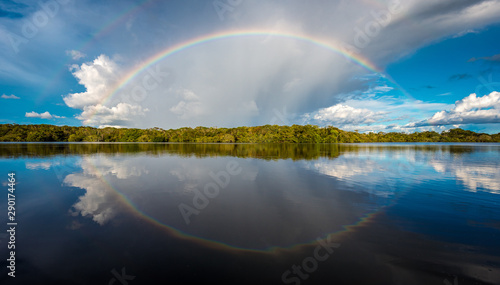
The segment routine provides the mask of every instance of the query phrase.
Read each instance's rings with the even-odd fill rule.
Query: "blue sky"
[[[333,125],[347,130],[372,131],[402,131],[445,130],[456,127],[490,133],[500,133],[500,1],[416,1],[380,0],[346,1],[219,0],[211,1],[107,1],[43,0],[39,2],[9,0],[0,2],[0,100],[2,108],[0,123],[108,126],[149,128],[153,127],[170,128],[204,126],[234,127],[243,125],[302,124]],[[258,30],[269,34],[258,36],[237,36],[196,45],[164,58],[138,73],[109,99],[104,99],[125,76],[158,52],[196,38],[222,32]],[[367,69],[313,42],[279,36],[284,33],[298,35],[337,47],[347,47],[352,56],[363,58],[378,68],[378,72]]]

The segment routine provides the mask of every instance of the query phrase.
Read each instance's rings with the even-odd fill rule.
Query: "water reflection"
[[[272,145],[197,144],[1,144],[0,149],[0,167],[6,171],[18,170],[20,200],[24,209],[19,237],[24,247],[18,256],[31,279],[22,284],[36,284],[41,277],[55,284],[97,284],[109,281],[110,269],[124,266],[137,277],[137,284],[149,284],[168,273],[173,284],[198,284],[205,279],[234,284],[281,283],[282,273],[311,256],[320,238],[330,238],[342,244],[329,259],[321,262],[308,280],[308,284],[440,284],[456,275],[460,284],[500,284],[500,252],[498,245],[500,210],[499,182],[500,144],[455,145],[449,144]],[[191,216],[189,225],[178,208],[182,203],[199,211]],[[220,191],[210,197],[203,191],[209,185],[216,185]],[[225,176],[232,163],[242,171]],[[195,204],[204,202],[205,206],[197,208]],[[202,192],[208,202],[199,199]],[[12,282],[0,278],[2,284]],[[61,268],[57,274],[52,269]]]
[[[0,157],[8,158],[27,157],[45,157],[94,154],[98,153],[103,154],[113,154],[122,153],[130,156],[135,155],[172,155],[184,157],[222,157],[226,156],[244,158],[257,158],[266,160],[281,159],[290,159],[294,160],[309,159],[316,159],[319,157],[334,157],[338,156],[340,146],[335,144],[193,144],[182,144],[172,143],[168,144],[158,143],[68,143],[3,143],[0,149]]]
[[[44,161],[40,162],[26,162],[25,164],[27,169],[34,170],[41,169],[48,170],[53,166],[57,165],[58,164],[57,162],[47,161]]]
[[[497,147],[491,145],[481,146],[444,146],[438,145],[434,148],[427,146],[416,147],[412,145],[407,147],[393,146],[381,149],[376,146],[364,145],[355,147],[356,151],[347,150],[341,147],[342,155],[336,159],[321,159],[304,163],[306,168],[337,179],[346,181],[349,185],[356,184],[362,189],[376,190],[373,194],[387,196],[397,189],[393,187],[396,180],[406,180],[411,179],[413,184],[426,180],[439,180],[447,177],[442,174],[451,176],[465,185],[468,192],[484,191],[496,194],[500,194],[500,161]],[[377,191],[377,186],[387,185],[386,191]],[[483,153],[480,160],[477,153]]]
[[[96,177],[87,176],[80,174],[70,174],[64,179],[64,183],[72,187],[76,187],[87,190],[84,195],[79,197],[79,201],[73,205],[69,212],[74,216],[80,214],[85,217],[89,216],[96,222],[101,225],[103,225],[111,219],[116,216],[117,212],[119,212],[122,207],[116,193],[107,185],[105,181],[96,176]]]
[[[316,237],[345,230],[346,226],[358,223],[365,216],[393,203],[396,198],[425,181],[440,180],[443,172],[453,173],[456,179],[464,182],[465,190],[476,191],[479,186],[493,193],[498,193],[498,164],[480,166],[484,161],[467,164],[470,155],[476,153],[473,149],[462,146],[366,145],[261,145],[243,147],[239,145],[159,145],[137,145],[146,149],[145,155],[130,154],[126,152],[108,155],[86,155],[78,162],[81,172],[71,173],[64,177],[64,183],[69,186],[85,189],[86,193],[72,206],[71,213],[91,218],[102,226],[121,212],[130,211],[191,235],[240,247],[263,248],[277,246],[286,247],[312,240]],[[214,174],[225,169],[230,157],[212,159],[217,151],[227,154],[264,158],[256,161],[236,160],[244,170],[240,175],[232,177],[227,189],[219,189],[221,195],[212,200],[206,197],[199,198],[205,185],[212,183]],[[316,172],[324,176],[335,178],[335,181],[302,174],[300,167]],[[187,221],[179,207],[181,203],[194,209]],[[195,199],[207,200],[207,208],[194,210]],[[366,193],[371,196],[354,196],[342,197],[342,191]],[[305,160],[297,165],[284,159],[291,157]],[[320,158],[312,159],[310,155],[302,156],[309,149]],[[230,228],[245,235],[230,233],[226,228]],[[380,198],[375,200],[371,194]]]
[[[305,243],[327,234],[342,231],[344,226],[356,223],[366,214],[366,209],[356,204],[343,203],[344,198],[334,184],[329,184],[327,180],[319,180],[300,174],[300,170],[290,161],[250,161],[226,158],[218,159],[211,158],[197,159],[193,158],[137,156],[130,157],[94,155],[83,157],[79,164],[81,171],[67,175],[64,179],[64,183],[69,186],[84,189],[85,193],[72,207],[70,212],[74,215],[80,215],[91,218],[100,225],[104,225],[121,213],[130,212],[148,221],[153,220],[165,226],[202,239],[216,241],[236,247],[254,249],[264,249],[272,247],[289,247],[296,244]],[[190,223],[186,223],[183,215],[178,206],[182,204],[195,208],[196,203],[204,203],[208,204],[189,217]],[[219,194],[215,197],[199,198],[205,186],[215,182],[219,183]],[[235,163],[243,170],[237,175],[228,176],[227,181],[222,174],[230,163]]]
[[[494,194],[500,194],[500,161],[496,160],[489,163],[486,161],[467,163],[459,159],[454,159],[445,164],[441,161],[431,161],[430,163],[436,171],[440,173],[454,176],[458,180],[462,182],[466,186],[468,191],[474,192],[479,191],[485,191]]]

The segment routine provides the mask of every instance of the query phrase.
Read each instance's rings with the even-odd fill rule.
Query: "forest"
[[[216,143],[360,143],[383,142],[500,142],[500,133],[494,134],[478,133],[458,128],[448,130],[440,133],[432,131],[409,133],[390,132],[364,133],[345,131],[332,126],[322,127],[311,125],[299,125],[285,126],[271,125],[229,128],[205,127],[170,129],[166,130],[159,128],[142,129],[130,128],[96,128],[84,126],[80,127],[68,126],[58,126],[45,124],[35,125],[0,124],[0,142],[167,142]]]

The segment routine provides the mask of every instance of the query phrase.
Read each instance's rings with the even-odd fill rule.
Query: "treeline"
[[[352,149],[353,145],[331,144],[278,144],[274,143],[252,144],[243,144],[231,143],[223,144],[175,143],[158,144],[138,143],[85,143],[65,144],[53,143],[45,144],[18,143],[14,144],[7,144],[0,147],[0,157],[5,158],[32,157],[47,157],[60,156],[83,155],[99,153],[99,154],[127,156],[144,155],[156,156],[169,155],[203,158],[208,157],[222,157],[226,156],[244,158],[257,158],[267,160],[289,159],[296,160],[308,160],[317,159],[321,157],[334,158],[338,156],[341,151],[359,151],[359,149]]]
[[[450,153],[456,155],[474,152],[489,151],[489,148],[473,148],[466,145],[444,144],[438,145],[416,144],[397,144],[387,145],[369,144],[365,145],[353,144],[311,144],[269,143],[249,144],[227,143],[222,144],[212,143],[205,144],[197,143],[113,143],[49,143],[45,144],[31,143],[23,143],[5,144],[0,147],[0,158],[36,158],[62,156],[101,154],[112,156],[162,156],[167,155],[202,158],[209,157],[223,157],[254,158],[269,160],[291,159],[296,160],[315,160],[321,157],[330,159],[338,157],[342,153],[355,153],[359,152],[368,153],[379,153],[389,150],[403,152],[410,150],[421,153]]]
[[[252,127],[222,128],[206,127],[184,128],[164,130],[159,128],[143,129],[113,128],[74,127],[68,126],[2,124],[0,128],[0,141],[5,142],[185,142],[208,143],[352,143],[375,142],[500,142],[500,133],[490,135],[485,133],[478,133],[458,128],[439,133],[432,131],[418,132],[409,134],[393,132],[366,133],[350,132],[341,130],[332,126],[322,127],[311,125],[296,125],[288,126],[268,125]]]

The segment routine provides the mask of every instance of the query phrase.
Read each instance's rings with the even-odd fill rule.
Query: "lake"
[[[0,284],[351,284],[500,284],[500,144],[223,144],[53,143],[2,143],[0,147],[0,172],[3,191],[0,209],[3,230],[0,234]],[[8,225],[8,173],[15,173],[15,278],[8,276],[10,251],[7,247],[11,234]]]

